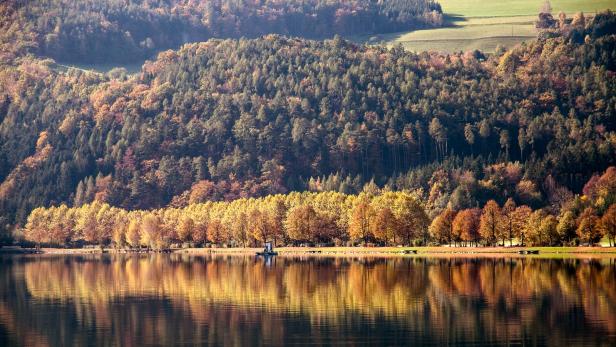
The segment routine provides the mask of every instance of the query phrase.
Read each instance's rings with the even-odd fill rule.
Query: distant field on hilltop
[[[420,51],[433,50],[447,52],[467,51],[477,49],[491,53],[499,45],[506,47],[511,47],[519,43],[535,39],[537,34],[534,23],[538,13],[544,2],[543,0],[506,0],[500,1],[468,0],[441,0],[440,3],[449,25],[448,27],[365,37],[358,37],[359,41],[392,45],[402,44],[406,48],[413,51]],[[554,14],[563,11],[570,16],[579,11],[593,14],[597,11],[616,8],[616,0],[599,0],[587,1],[561,0],[551,2]]]
[[[534,24],[535,16],[518,16],[512,17],[467,18],[457,17],[453,18],[450,27],[391,34],[382,36],[382,41],[388,45],[402,44],[405,48],[415,51],[435,50],[448,52],[463,51],[478,49],[487,52],[493,52],[499,44],[506,47],[511,47],[521,42],[535,39],[537,32]]]
[[[503,17],[536,15],[543,4],[545,0],[504,0],[500,1],[470,0],[440,0],[443,12],[452,15],[458,15],[466,17],[491,17],[496,16]],[[616,0],[590,0],[586,1],[574,0],[552,0],[551,5],[555,14],[562,10],[566,13],[571,13],[579,11],[589,12],[593,12],[616,7]]]

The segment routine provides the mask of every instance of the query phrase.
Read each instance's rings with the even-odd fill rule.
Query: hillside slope
[[[460,206],[473,206],[494,197],[503,202],[508,196],[536,207],[549,203],[549,187],[559,186],[578,192],[591,175],[615,164],[616,40],[613,13],[600,14],[586,26],[570,27],[566,34],[516,48],[500,56],[483,57],[480,53],[443,55],[355,45],[340,39],[321,42],[272,36],[250,40],[212,40],[161,53],[156,60],[145,64],[140,75],[127,76],[118,71],[103,76],[72,69],[59,73],[51,62],[24,57],[0,68],[0,209],[9,222],[23,222],[32,208],[65,202],[78,205],[96,200],[127,208],[152,208],[171,204],[183,206],[189,201],[223,200],[303,189],[357,191],[370,179],[397,189],[421,188],[441,205],[453,200]],[[484,179],[487,184],[468,186],[470,180]]]

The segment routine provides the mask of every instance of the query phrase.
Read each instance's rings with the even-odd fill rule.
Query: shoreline
[[[492,247],[457,247],[436,246],[432,247],[280,247],[275,249],[279,256],[418,256],[427,255],[440,256],[444,255],[475,256],[488,256],[492,255],[511,256],[571,255],[599,255],[616,257],[616,247]],[[4,247],[0,249],[0,254],[37,254],[41,255],[48,254],[64,255],[87,254],[147,254],[168,253],[198,255],[254,255],[263,248],[180,248],[161,251],[144,250],[133,250],[106,248],[102,251],[98,248],[42,248],[38,251],[32,248]],[[520,254],[520,251],[537,250],[539,254]]]

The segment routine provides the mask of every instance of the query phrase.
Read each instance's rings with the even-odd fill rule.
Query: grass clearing
[[[501,17],[524,16],[536,16],[544,3],[544,0],[494,0],[490,1],[480,0],[438,0],[442,7],[443,13],[462,16],[467,18],[472,17]],[[616,0],[551,0],[550,2],[554,13],[556,14],[561,11],[570,14],[580,11],[591,13],[610,8],[616,8]]]
[[[464,51],[477,49],[487,52],[494,52],[498,44],[509,48],[521,42],[535,40],[537,33],[534,24],[534,17],[522,16],[500,18],[496,17],[486,18],[474,18],[466,20],[455,19],[451,22],[451,26],[435,29],[383,35],[381,41],[389,46],[401,44],[407,49],[417,52],[427,50],[433,50],[449,52]]]
[[[353,38],[357,41],[392,46],[400,44],[407,49],[416,52],[430,50],[448,52],[468,51],[477,49],[489,53],[493,53],[498,45],[509,48],[523,42],[533,41],[536,37],[535,20],[545,0],[504,0],[487,2],[483,0],[439,0],[446,18],[446,26],[441,28]],[[570,17],[575,13],[581,11],[593,14],[598,11],[616,8],[616,0],[588,0],[584,1],[568,0],[552,0],[551,4],[555,15],[562,10]]]

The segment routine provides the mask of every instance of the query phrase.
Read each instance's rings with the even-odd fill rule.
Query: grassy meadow
[[[501,17],[524,16],[535,16],[544,3],[544,0],[495,0],[491,1],[479,0],[439,0],[444,12],[451,15],[457,15],[467,17]],[[612,0],[550,0],[554,14],[562,11],[566,13],[574,13],[578,11],[590,12],[588,13],[615,7],[616,1]]]
[[[494,52],[497,46],[511,47],[519,43],[535,39],[537,34],[534,23],[540,8],[544,2],[543,0],[510,0],[494,1],[472,0],[440,0],[447,25],[441,28],[357,38],[361,41],[385,44],[389,46],[401,44],[407,49],[418,52],[428,50],[433,50],[447,52],[465,51],[477,49],[487,52]],[[553,0],[551,3],[554,15],[561,11],[571,16],[575,13],[581,11],[591,14],[606,9],[616,9],[616,0],[592,0],[586,1],[564,0]]]

